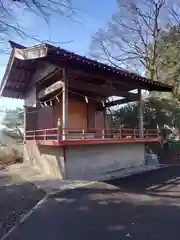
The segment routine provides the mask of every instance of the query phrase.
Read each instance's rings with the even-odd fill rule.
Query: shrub
[[[12,164],[18,163],[22,163],[23,161],[23,154],[22,150],[14,147],[10,147],[6,146],[8,147],[0,147],[0,165],[2,166],[6,166]]]

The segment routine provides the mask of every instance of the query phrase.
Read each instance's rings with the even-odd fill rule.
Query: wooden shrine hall
[[[39,164],[42,165],[42,154],[39,149],[43,147],[43,151],[47,151],[48,147],[53,147],[53,151],[57,151],[57,146],[61,147],[61,153],[63,161],[71,159],[70,148],[77,153],[73,155],[83,161],[78,154],[81,151],[77,149],[85,145],[88,149],[86,151],[93,155],[97,145],[104,151],[111,145],[118,149],[126,147],[131,148],[131,145],[140,143],[137,147],[141,146],[141,161],[144,153],[144,146],[145,142],[159,141],[158,129],[150,129],[144,132],[142,106],[142,90],[165,92],[171,92],[173,87],[169,85],[154,81],[122,69],[118,69],[65,50],[61,48],[46,44],[29,47],[25,47],[14,42],[10,42],[12,50],[6,70],[1,85],[1,96],[6,97],[20,99],[24,99],[25,113],[24,135],[25,135],[24,143],[29,152],[35,151],[36,159],[39,158]],[[139,102],[139,124],[136,129],[113,129],[111,116],[107,113],[107,109],[118,104],[128,103],[129,102]],[[111,101],[108,100],[110,96],[122,97],[122,99]],[[73,179],[83,174],[70,174]],[[137,93],[131,92],[137,88]],[[58,156],[55,152],[52,156]],[[33,150],[32,145],[37,149]],[[37,150],[39,155],[37,156]],[[52,159],[47,161],[53,161]]]

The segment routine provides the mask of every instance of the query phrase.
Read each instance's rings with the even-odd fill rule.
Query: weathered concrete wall
[[[94,145],[80,146],[68,147],[66,150],[66,161],[64,162],[63,148],[59,147],[38,146],[34,143],[29,142],[25,146],[24,155],[25,163],[38,168],[44,173],[48,174],[52,178],[56,177],[61,179],[80,180],[101,180],[115,176],[116,171],[122,171],[127,169],[131,169],[145,165],[145,152],[144,143],[105,144],[106,145]]]
[[[98,180],[103,178],[103,175],[115,171],[126,168],[144,165],[145,163],[145,151],[143,143],[123,143],[125,144],[120,144],[92,145],[84,146],[68,147],[67,154],[67,159],[66,166],[67,172],[66,174],[68,179],[79,179]]]
[[[33,166],[39,169],[42,173],[49,174],[50,177],[64,179],[65,177],[65,170],[63,152],[62,148],[46,146],[39,146],[34,142],[28,142],[28,143],[24,145],[24,163],[28,165]]]

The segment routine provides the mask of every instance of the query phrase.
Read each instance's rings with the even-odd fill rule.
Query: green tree
[[[8,136],[12,138],[20,141],[23,142],[23,134],[24,118],[24,114],[21,108],[18,108],[14,110],[6,110],[5,115],[3,119],[2,123],[5,127],[5,131]]]
[[[165,31],[165,30],[161,32],[161,35],[157,42],[157,46],[158,46],[156,50],[160,57],[156,63],[156,80],[166,83],[172,84],[174,86],[174,90],[172,95],[161,93],[158,97],[164,99],[162,98],[166,98],[166,100],[162,100],[166,102],[166,103],[163,107],[165,111],[169,112],[169,117],[171,120],[171,126],[173,126],[180,137],[180,25],[175,25],[177,26],[172,26],[172,27]],[[157,98],[157,93],[150,94]]]
[[[167,99],[161,100],[163,99],[159,99],[152,97],[150,97],[144,101],[143,113],[144,123],[144,127],[153,129],[158,127],[157,126],[162,129],[165,125],[172,127],[173,123],[172,118],[171,120],[172,114],[170,114],[170,106],[168,109],[167,104]],[[138,127],[138,120],[139,122],[138,115],[138,105],[136,104],[127,104],[116,111],[114,112],[115,118],[114,117],[116,123],[120,125],[124,125],[128,126],[132,128]]]
[[[161,129],[165,126],[176,129],[180,132],[179,125],[180,119],[179,115],[180,99],[180,46],[179,42],[180,36],[180,5],[177,1],[177,4],[162,0],[131,0],[125,1],[121,0],[117,0],[119,11],[113,15],[106,28],[99,29],[99,30],[93,37],[90,49],[93,57],[101,59],[109,64],[119,68],[123,67],[141,74],[144,72],[150,79],[160,81],[174,85],[173,99],[171,94],[163,94],[151,93],[149,99],[145,102],[143,111],[144,113],[144,123],[154,126],[157,124]],[[132,126],[137,126],[137,104],[132,105],[128,105],[115,112],[115,121],[124,124]]]
[[[178,107],[178,101],[180,104],[180,25],[176,26],[174,26],[167,30],[162,32],[160,37],[158,40],[157,44],[158,46],[156,50],[158,55],[160,55],[159,59],[156,63],[156,78],[157,80],[162,82],[171,84],[174,86],[174,90],[173,95],[176,104]]]
[[[150,97],[146,99],[145,98],[143,110],[144,123],[144,127],[147,128],[152,129],[156,129],[157,127],[161,130],[166,129],[170,129],[174,136],[178,136],[180,139],[180,108],[176,106],[176,102],[172,99],[171,100],[166,98],[165,99],[154,97]],[[133,128],[138,127],[138,108],[137,104],[128,104],[114,112],[114,124],[117,126],[122,126],[124,125],[130,127],[128,128]]]

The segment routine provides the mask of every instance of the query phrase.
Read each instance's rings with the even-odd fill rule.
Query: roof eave
[[[129,82],[134,81],[141,86],[142,89],[145,89],[151,91],[156,91],[171,92],[173,91],[173,87],[171,85],[165,84],[158,82],[152,81],[146,78],[139,76],[136,74],[130,73],[124,70],[114,68],[107,65],[99,62],[76,54],[54,46],[46,44],[42,44],[31,47],[27,47],[27,48],[21,45],[17,44],[13,42],[10,42],[12,49],[12,50],[6,70],[2,81],[0,93],[0,97],[2,95],[3,97],[3,91],[5,86],[14,62],[14,58],[16,58],[20,60],[33,60],[41,58],[45,58],[53,55],[57,57],[63,56],[69,59],[69,60],[73,60],[83,64],[91,65],[95,70],[98,69],[105,71],[107,71],[111,74],[118,79],[120,77],[124,77],[129,78]]]
[[[69,51],[62,49],[59,47],[55,47],[50,45],[50,47],[47,45],[51,51],[51,54],[58,56],[64,55],[62,56],[67,57],[71,60],[73,60],[73,59],[82,63],[87,63],[87,64],[97,68],[98,69],[105,70],[109,72],[109,73],[116,74],[118,78],[120,76],[128,77],[132,80],[137,80],[141,86],[146,85],[146,88],[143,89],[147,90],[150,89],[150,91],[155,91],[172,92],[173,90],[173,86],[163,83],[157,81],[153,81],[147,78],[141,76],[134,73],[131,73],[125,70],[115,68],[103,63],[99,62],[95,60],[89,59],[86,57],[81,56],[77,54],[69,52]]]
[[[6,71],[5,69],[5,73],[2,80],[0,92],[0,96],[3,96],[3,91],[4,89],[9,76],[9,74],[12,68],[14,61],[14,49],[13,49],[10,56],[7,66]]]
[[[30,60],[42,58],[46,57],[48,52],[48,47],[44,44],[36,46],[30,48],[20,49],[18,48],[14,48],[14,56],[19,59],[22,60]]]

